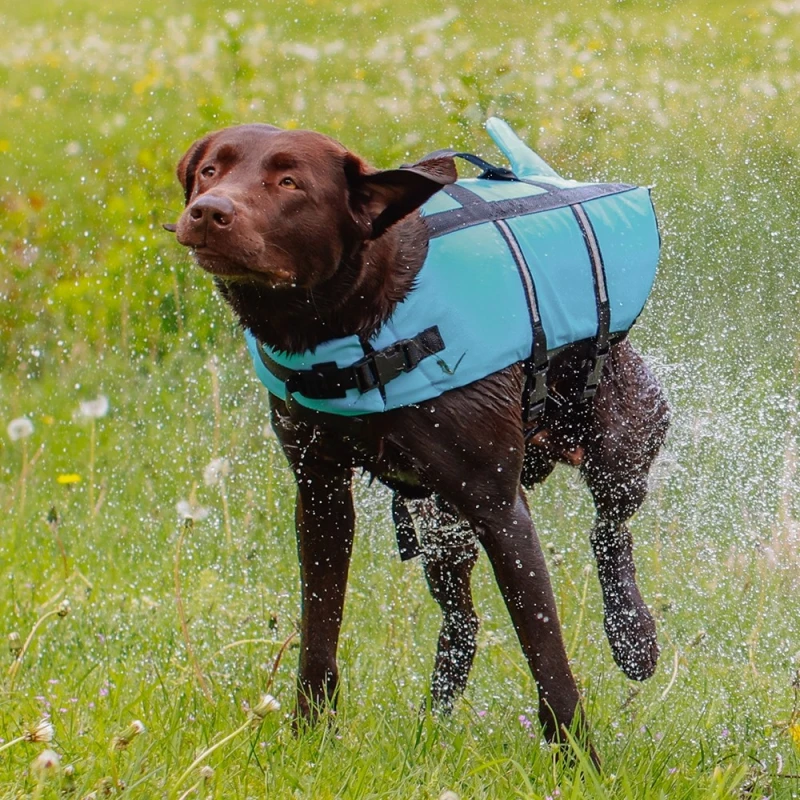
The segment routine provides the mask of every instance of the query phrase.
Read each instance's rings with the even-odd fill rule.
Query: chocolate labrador
[[[630,679],[643,680],[654,672],[658,655],[655,625],[637,586],[628,521],[646,497],[649,470],[666,434],[669,412],[657,380],[624,336],[613,342],[594,399],[582,401],[578,387],[587,355],[585,342],[564,348],[553,356],[547,376],[548,402],[534,426],[522,424],[525,366],[519,362],[436,398],[379,413],[348,416],[329,414],[270,394],[272,424],[297,479],[296,526],[302,585],[301,645],[298,684],[298,718],[310,719],[335,702],[338,682],[337,649],[356,519],[350,487],[354,468],[364,468],[407,501],[422,533],[422,562],[430,591],[444,614],[432,678],[432,705],[447,712],[464,688],[475,652],[478,625],[469,582],[481,544],[489,559],[538,690],[539,717],[548,739],[561,740],[564,729],[583,726],[579,692],[567,658],[545,559],[532,522],[524,490],[544,480],[559,461],[581,470],[598,512],[591,536],[604,603],[606,633],[616,662]],[[209,274],[243,326],[257,341],[286,354],[312,351],[326,341],[350,336],[365,344],[412,290],[429,247],[429,231],[418,208],[457,177],[452,156],[443,154],[400,169],[377,171],[333,139],[318,133],[251,124],[211,133],[193,144],[178,164],[178,174],[187,205],[176,226],[167,226]]]

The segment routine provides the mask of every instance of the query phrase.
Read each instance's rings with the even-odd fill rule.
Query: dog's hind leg
[[[629,678],[640,681],[649,678],[655,670],[659,653],[655,623],[637,587],[632,539],[626,523],[640,507],[647,493],[649,470],[666,434],[670,413],[658,383],[640,357],[626,342],[617,348],[609,366],[612,374],[606,376],[595,399],[594,431],[587,441],[586,456],[581,468],[598,512],[591,539],[604,601],[604,625],[615,661]]]
[[[431,594],[440,607],[443,616],[431,686],[431,701],[434,711],[449,714],[455,701],[463,691],[474,659],[479,621],[474,608],[471,592],[471,574],[478,557],[478,546],[474,533],[468,524],[462,521],[455,510],[439,498],[428,498],[423,500],[409,501],[422,537],[422,560],[425,575]]]

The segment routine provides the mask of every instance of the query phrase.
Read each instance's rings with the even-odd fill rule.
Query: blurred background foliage
[[[787,732],[796,712],[792,681],[800,664],[796,601],[800,585],[797,437],[800,127],[800,1],[588,0],[480,2],[476,0],[302,0],[226,3],[143,0],[122,4],[84,0],[1,1],[0,13],[0,421],[27,415],[35,429],[27,440],[0,438],[0,608],[8,626],[28,631],[52,597],[67,590],[76,608],[59,637],[45,637],[13,694],[0,701],[0,724],[8,731],[52,702],[64,748],[82,761],[86,791],[109,770],[103,736],[131,712],[147,718],[154,750],[150,764],[130,762],[129,777],[155,797],[170,770],[184,769],[197,749],[240,723],[240,702],[264,676],[264,649],[238,649],[208,673],[222,705],[210,708],[194,685],[177,631],[172,585],[177,500],[201,503],[209,513],[185,544],[185,591],[196,649],[209,665],[230,642],[261,637],[272,614],[278,637],[291,633],[298,602],[291,517],[292,481],[265,426],[265,404],[231,315],[185,251],[160,226],[181,214],[182,196],[173,168],[190,143],[209,130],[251,120],[324,131],[383,168],[449,145],[499,159],[481,125],[489,114],[501,116],[564,176],[652,185],[665,245],[656,289],[632,336],[666,386],[674,411],[671,436],[653,475],[651,498],[633,524],[643,590],[659,617],[664,665],[650,682],[634,689],[614,668],[606,648],[587,538],[593,512],[573,473],[562,469],[532,498],[538,529],[548,551],[572,655],[600,747],[622,780],[605,794],[574,784],[572,796],[667,796],[731,796],[729,772],[713,772],[714,764],[755,769],[767,795],[767,771],[799,770]],[[339,750],[285,736],[267,744],[274,771],[265,778],[250,762],[225,777],[227,796],[244,796],[247,780],[270,780],[273,796],[333,797],[345,785],[396,786],[396,797],[430,797],[440,781],[465,782],[464,797],[539,796],[553,792],[545,751],[533,750],[518,721],[533,693],[486,563],[480,562],[475,592],[485,624],[474,681],[455,725],[422,735],[416,719],[439,621],[418,569],[397,563],[386,501],[358,485],[360,525],[343,639],[347,720]],[[93,583],[93,594],[71,572],[66,582],[48,513],[55,506],[68,561]],[[102,392],[111,400],[108,418],[81,422],[77,404]],[[204,485],[204,466],[221,456],[231,460],[227,487]],[[510,761],[529,764],[541,766],[526,794]],[[3,779],[19,796],[27,774],[9,761]],[[291,706],[291,669],[274,689]],[[469,715],[477,708],[489,710],[487,727]]]

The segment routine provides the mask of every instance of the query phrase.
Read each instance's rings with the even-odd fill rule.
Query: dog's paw
[[[655,622],[646,606],[642,603],[606,609],[604,626],[615,661],[629,679],[640,681],[646,680],[654,674],[657,664],[660,651],[658,646]]]

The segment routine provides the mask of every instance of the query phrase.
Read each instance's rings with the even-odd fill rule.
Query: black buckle
[[[525,406],[523,410],[524,421],[530,423],[542,413],[545,407],[548,395],[546,379],[549,367],[549,359],[533,367],[528,373],[526,380],[525,393]]]
[[[410,339],[399,341],[393,345],[382,350],[369,354],[353,365],[356,387],[362,394],[390,382],[403,373],[411,371],[419,362],[418,353],[415,340]],[[412,354],[412,345],[415,352]]]
[[[604,365],[610,351],[610,347],[607,343],[605,346],[596,350],[592,356],[584,362],[584,366],[587,370],[586,381],[582,397],[584,401],[591,399],[595,396],[602,376]]]
[[[478,179],[510,181],[519,181],[519,179],[513,171],[507,168],[491,165],[482,172]]]

